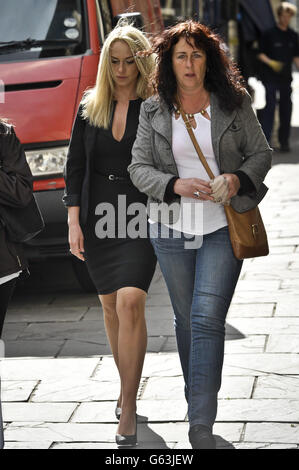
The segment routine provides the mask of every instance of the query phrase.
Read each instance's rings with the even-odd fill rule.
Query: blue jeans
[[[224,354],[225,320],[241,269],[243,263],[235,257],[232,250],[227,226],[202,237],[202,245],[198,248],[188,248],[185,242],[190,240],[190,236],[175,238],[180,233],[169,229],[169,238],[163,238],[160,231],[166,227],[155,222],[150,228],[151,241],[155,250],[169,293],[175,316],[174,321],[179,355],[185,382],[185,393],[188,404],[188,413],[190,427],[200,423],[212,429],[217,413],[217,397],[221,384],[221,377]]]

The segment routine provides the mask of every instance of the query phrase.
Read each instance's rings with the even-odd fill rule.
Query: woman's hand
[[[213,201],[213,199],[210,195],[212,191],[209,182],[198,178],[178,178],[175,183],[173,189],[175,193],[181,196],[188,197],[196,199],[205,200],[209,200]],[[198,192],[198,195],[194,194]]]
[[[238,192],[240,188],[240,181],[237,175],[229,173],[225,173],[221,175],[226,178],[227,183],[228,187],[228,192],[227,199],[229,199],[236,195]]]
[[[78,258],[83,261],[85,261],[84,257],[82,253],[83,251],[84,253],[84,237],[79,223],[71,223],[73,224],[69,224],[69,240],[70,250],[72,254]]]

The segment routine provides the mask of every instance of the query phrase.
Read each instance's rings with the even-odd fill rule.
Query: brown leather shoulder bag
[[[241,213],[235,211],[231,205],[224,205],[224,208],[227,218],[230,238],[234,254],[239,260],[256,257],[265,256],[269,254],[269,249],[266,231],[263,222],[258,206],[252,209]],[[209,166],[200,148],[193,132],[192,127],[181,106],[179,110],[182,116],[191,139],[198,155],[210,178],[214,180],[214,175]]]

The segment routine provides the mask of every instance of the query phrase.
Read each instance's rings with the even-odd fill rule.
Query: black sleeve
[[[169,203],[176,197],[178,196],[174,191],[174,185],[178,178],[180,177],[175,176],[174,177],[170,179],[166,187],[165,193],[164,196],[164,202]]]
[[[32,197],[32,192],[33,180],[30,168],[27,162],[23,147],[18,139],[12,126],[1,126],[5,128],[5,132],[0,132],[0,204],[1,204],[13,207],[25,207],[30,201]]]
[[[63,198],[63,202],[65,206],[80,206],[82,184],[85,172],[86,159],[84,141],[84,133],[86,122],[81,115],[82,109],[80,105],[76,117],[73,127],[68,150],[66,164],[64,170],[64,177],[66,186]]]
[[[294,48],[294,57],[299,57],[299,37],[297,33],[295,33],[294,38],[295,47]]]
[[[269,54],[271,54],[271,35],[269,31],[263,34],[262,34],[258,41],[259,47],[258,53],[263,53],[270,57]]]
[[[240,196],[246,194],[255,193],[256,191],[255,187],[253,183],[249,177],[245,172],[238,170],[232,173],[239,177],[240,183],[240,188],[237,194]]]

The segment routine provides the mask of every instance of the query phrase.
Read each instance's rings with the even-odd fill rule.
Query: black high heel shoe
[[[135,416],[136,423],[135,428],[135,434],[131,435],[126,435],[116,434],[115,438],[116,442],[116,444],[120,447],[133,447],[137,445],[137,413]]]

